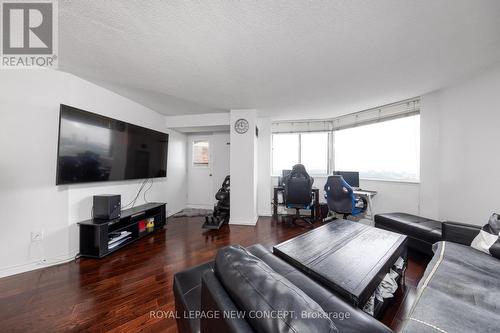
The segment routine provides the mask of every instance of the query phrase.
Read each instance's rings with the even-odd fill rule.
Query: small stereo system
[[[103,194],[105,195],[99,195],[93,196],[93,216],[95,219],[110,220],[115,219],[120,217],[121,213],[121,195]]]

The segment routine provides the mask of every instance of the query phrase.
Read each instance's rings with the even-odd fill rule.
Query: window
[[[325,175],[328,173],[329,149],[329,136],[328,132],[316,132],[312,133],[297,133],[273,134],[272,146],[273,152],[272,157],[273,175],[281,175],[282,170],[291,169],[295,164],[300,163],[304,165],[309,173],[313,175]]]
[[[362,178],[387,180],[412,181],[419,181],[420,147],[420,114],[406,117],[335,131],[335,151],[334,162],[336,170],[353,171],[359,171]]]
[[[201,140],[199,141],[195,141],[193,142],[192,151],[192,155],[193,165],[196,166],[208,166],[209,162],[209,143],[210,142]]]
[[[273,174],[276,175],[281,175],[281,170],[291,169],[293,165],[299,163],[299,134],[273,134],[272,141],[272,152]]]
[[[300,135],[301,143],[301,163],[304,164],[308,173],[316,175],[324,175],[328,174],[328,162],[329,158],[328,149],[329,135],[325,132],[317,132],[315,133],[304,133]]]
[[[281,175],[281,169],[290,169],[295,163],[303,163],[311,175],[322,176],[331,175],[333,171],[359,171],[361,178],[379,180],[420,182],[420,98],[417,97],[328,119],[318,120],[304,120],[273,122],[272,127],[273,136],[272,175]]]

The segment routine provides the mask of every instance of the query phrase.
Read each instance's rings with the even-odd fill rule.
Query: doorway
[[[229,143],[230,137],[229,133],[213,133],[211,134],[194,134],[188,136],[188,196],[187,205],[189,208],[212,209],[216,201],[215,194],[220,187],[226,175],[229,175],[229,154],[230,148]]]

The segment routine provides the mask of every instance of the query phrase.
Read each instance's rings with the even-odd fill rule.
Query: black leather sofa
[[[433,252],[432,247],[434,243],[442,240],[442,222],[426,218],[405,213],[387,213],[375,215],[375,227],[398,233],[403,234],[408,236],[408,247],[419,252],[432,256]]]
[[[214,262],[209,262],[178,273],[174,277],[174,292],[179,332],[274,332],[329,332],[356,333],[360,332],[383,333],[392,332],[389,328],[359,309],[354,308],[339,297],[276,256],[260,245],[254,245],[245,249],[235,246],[220,249]],[[260,316],[252,312],[263,310],[267,313],[285,310],[294,312],[295,316],[288,313],[280,318],[254,318]],[[302,313],[313,314],[303,319]]]

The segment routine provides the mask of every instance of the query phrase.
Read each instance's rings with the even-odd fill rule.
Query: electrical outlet
[[[39,242],[43,240],[43,231],[32,231],[31,234],[31,242]]]

